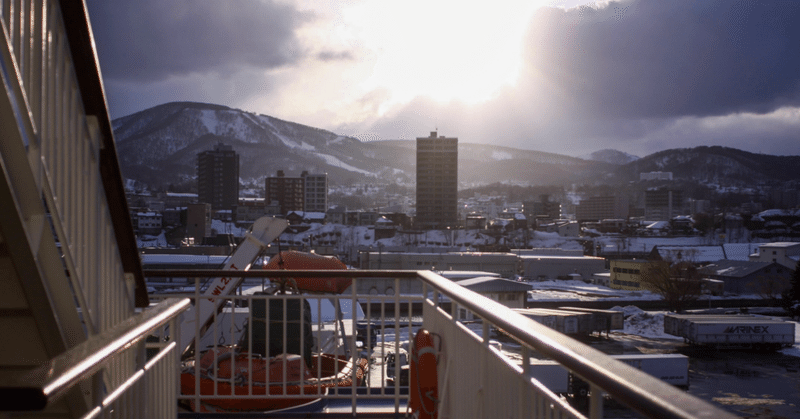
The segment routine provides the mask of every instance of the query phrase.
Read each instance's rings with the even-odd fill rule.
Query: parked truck
[[[649,374],[667,383],[687,390],[689,386],[689,357],[679,354],[627,354],[609,356]],[[585,399],[589,391],[589,385],[555,361],[534,359],[530,363],[530,375],[554,393],[566,396],[576,400]]]
[[[691,344],[711,346],[718,348],[751,348],[761,350],[775,350],[795,344],[795,323],[765,317],[732,315],[732,316],[707,316],[686,317],[675,319],[675,315],[665,315],[665,333],[681,337]]]

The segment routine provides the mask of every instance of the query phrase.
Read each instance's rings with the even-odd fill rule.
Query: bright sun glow
[[[404,103],[418,96],[427,96],[439,101],[459,100],[468,103],[476,103],[489,99],[505,85],[513,83],[520,69],[522,37],[536,4],[530,1],[471,2],[453,1],[424,1],[410,0],[401,2],[369,1],[357,4],[342,13],[344,23],[362,43],[363,47],[377,56],[371,77],[361,86],[365,90],[385,89],[391,93],[391,103]]]

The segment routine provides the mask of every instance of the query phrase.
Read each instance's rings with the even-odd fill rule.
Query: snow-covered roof
[[[771,242],[773,243],[768,243],[760,244],[759,247],[762,248],[789,248],[797,246],[800,246],[800,242]]]
[[[722,246],[655,246],[655,251],[664,259],[673,261],[684,260],[692,262],[710,262],[727,259]]]
[[[525,292],[534,288],[530,285],[525,283],[494,277],[477,277],[458,281],[455,283],[476,292]]]
[[[794,215],[794,212],[789,210],[779,209],[771,209],[760,212],[756,215],[762,218],[766,217],[770,217],[789,216]]]
[[[757,251],[759,245],[754,243],[727,243],[722,245],[724,250],[725,255],[727,260],[749,261],[749,256]]]
[[[293,214],[305,220],[324,220],[326,214],[323,212],[317,212],[295,211],[290,211],[287,213],[287,217]]]
[[[700,273],[708,275],[715,275],[736,278],[740,278],[745,277],[759,271],[774,263],[772,262],[755,262],[743,261],[721,260],[698,270]]]
[[[593,256],[579,256],[557,255],[523,255],[519,255],[519,259],[542,260],[540,259],[551,260],[589,260],[604,261],[605,258]]]
[[[658,221],[653,223],[646,226],[647,229],[652,229],[656,230],[665,229],[671,228],[668,221]]]

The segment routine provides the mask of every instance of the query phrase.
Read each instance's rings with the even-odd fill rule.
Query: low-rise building
[[[638,290],[647,289],[647,285],[643,284],[641,272],[650,261],[645,260],[610,260],[610,274],[609,287],[614,289],[629,290]]]
[[[137,230],[139,234],[155,235],[160,233],[162,228],[162,215],[158,212],[140,212],[136,214],[137,226]]]
[[[528,293],[533,287],[522,282],[515,281],[494,277],[479,277],[457,281],[457,284],[484,296],[510,308],[525,308]],[[463,309],[463,313],[459,313],[459,318],[463,318],[468,315],[467,311]]]
[[[796,269],[800,255],[800,243],[796,242],[774,242],[760,245],[756,253],[750,255],[749,260],[755,262],[772,262],[777,263],[792,270]]]
[[[275,216],[280,215],[280,206],[277,202],[269,204],[266,204],[264,198],[240,198],[238,206],[236,208],[235,219],[237,224],[243,225],[252,223],[259,218],[266,216]]]
[[[492,252],[458,252],[436,253],[397,253],[383,252],[379,250],[378,252],[370,251],[361,254],[361,269],[406,270],[435,270],[484,271],[496,273],[506,278],[514,277],[518,271],[518,256],[512,253]]]
[[[522,267],[523,276],[529,280],[564,279],[574,279],[576,274],[581,275],[579,278],[589,282],[595,273],[606,271],[604,258],[589,256],[570,256],[548,255],[520,255],[520,260]]]
[[[789,286],[792,274],[792,270],[780,264],[773,262],[760,262],[721,260],[700,269],[700,273],[706,278],[723,281],[725,293],[744,294],[754,294],[764,296],[777,296]]]

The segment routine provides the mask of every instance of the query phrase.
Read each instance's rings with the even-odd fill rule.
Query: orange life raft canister
[[[410,395],[409,408],[420,418],[437,418],[438,388],[437,359],[432,336],[426,329],[420,329],[416,335],[413,343],[409,377]]]

